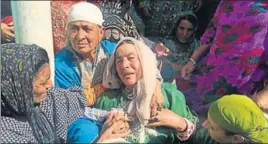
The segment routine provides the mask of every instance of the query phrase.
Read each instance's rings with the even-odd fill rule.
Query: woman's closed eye
[[[91,27],[86,26],[82,26],[82,29],[87,32],[89,32],[93,31],[93,28]]]
[[[116,58],[116,62],[117,64],[122,62],[122,58]]]
[[[131,61],[136,60],[136,57],[135,56],[131,56],[127,58]]]
[[[87,32],[91,32],[92,30],[93,29],[87,28],[83,29]]]
[[[50,76],[45,79],[47,80],[45,80],[40,84],[42,85],[46,85],[50,79]]]

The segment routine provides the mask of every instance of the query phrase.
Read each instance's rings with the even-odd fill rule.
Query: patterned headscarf
[[[261,110],[249,97],[241,95],[231,95],[229,96],[225,96],[213,103],[209,109],[208,115],[217,125],[224,129],[229,131],[243,136],[249,138],[254,142],[263,143],[268,143],[268,121],[265,117],[264,113]]]
[[[198,28],[198,19],[194,13],[193,11],[184,11],[180,13],[178,17],[177,22],[174,26],[173,28],[174,32],[173,30],[173,34],[176,38],[176,34],[177,28],[179,24],[180,21],[181,23],[182,18],[186,17],[187,16],[191,16],[195,19],[196,23],[195,26],[193,23],[193,33],[192,35],[186,43],[183,44],[188,44],[193,42],[195,39],[195,35]]]
[[[120,79],[117,75],[115,60],[116,56],[116,51],[119,46],[126,41],[130,41],[135,44],[134,45],[136,49],[139,60],[141,64],[142,72],[142,76],[141,80],[138,81],[134,90],[134,93],[135,97],[129,105],[128,108],[128,113],[131,115],[136,114],[140,122],[140,123],[145,124],[149,121],[147,121],[150,117],[150,102],[155,89],[156,81],[156,74],[157,70],[156,63],[156,58],[150,48],[140,41],[130,37],[126,37],[119,41],[116,47],[116,49],[114,53],[110,58],[107,64],[103,74],[103,84],[105,88],[113,89],[117,89],[121,88],[122,81]]]
[[[47,119],[43,114],[39,107],[34,105],[33,96],[33,80],[35,76],[40,69],[43,65],[49,63],[49,59],[47,54],[45,50],[36,45],[12,44],[2,44],[1,47],[1,63],[2,67],[1,72],[1,115],[6,117],[19,118],[19,117],[27,119],[33,131],[34,136],[39,143],[52,143],[56,141],[56,137],[52,126]]]
[[[107,39],[111,41],[116,43],[124,37],[132,37],[138,39],[140,38],[139,34],[133,20],[132,19],[128,13],[128,10],[132,4],[132,0],[112,0],[114,1],[108,0],[103,0],[99,2],[99,6],[102,12],[104,17],[104,21],[103,26],[105,29],[105,39]]]

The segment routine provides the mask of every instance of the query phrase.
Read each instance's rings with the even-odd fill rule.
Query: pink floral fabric
[[[177,132],[177,137],[180,139],[178,140],[184,141],[188,140],[190,136],[194,133],[196,127],[194,123],[186,119],[185,120],[187,124],[187,128],[185,132]]]
[[[254,94],[257,90],[261,88],[263,84],[263,79],[267,78],[268,43],[268,1],[264,0],[248,1],[222,0],[218,7],[214,16],[206,31],[202,37],[200,43],[203,44],[212,44],[207,55],[204,56],[199,62],[195,72],[190,80],[184,80],[178,76],[177,79],[177,86],[179,90],[183,91],[190,106],[197,112],[202,113],[207,111],[210,103],[227,94],[238,93],[250,96]]]

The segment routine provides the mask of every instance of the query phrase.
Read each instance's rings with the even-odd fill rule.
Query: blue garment
[[[67,132],[67,142],[70,143],[93,143],[98,137],[101,130],[101,125],[97,123],[97,121],[92,120],[84,116],[78,119],[68,127]],[[84,134],[90,134],[86,136]]]
[[[66,88],[64,89],[70,88],[76,86],[81,86],[81,74],[78,68],[77,63],[77,62],[73,53],[66,47],[58,51],[55,57],[55,87]],[[102,50],[106,56],[110,56],[114,51],[115,47],[116,44],[111,42],[107,40],[103,40],[100,44],[100,49],[98,50]],[[98,62],[102,59],[98,59],[98,61],[96,62]],[[98,57],[98,56],[99,52],[97,55],[97,59]]]

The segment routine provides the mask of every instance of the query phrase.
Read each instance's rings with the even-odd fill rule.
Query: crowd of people
[[[50,77],[50,67],[48,55],[45,49],[35,44],[30,45],[15,43],[12,16],[1,18],[1,125],[1,140],[5,143],[182,143],[202,143],[206,144],[227,143],[268,143],[268,1],[263,0],[249,1],[235,1],[221,0],[210,22],[201,38],[196,37],[199,25],[199,20],[195,13],[202,6],[202,0],[180,0],[176,1],[148,0],[116,0],[112,1],[104,0],[92,0],[88,1],[74,1],[70,2],[56,1],[51,1],[53,33],[55,52],[55,78]],[[53,19],[61,14],[61,19]],[[55,81],[54,88],[51,79]]]

